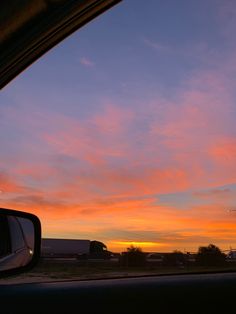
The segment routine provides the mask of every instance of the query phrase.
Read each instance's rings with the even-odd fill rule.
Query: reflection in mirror
[[[0,214],[0,271],[13,269],[25,266],[29,264],[33,256],[35,239],[34,238],[34,226],[31,220],[24,218],[11,215]]]

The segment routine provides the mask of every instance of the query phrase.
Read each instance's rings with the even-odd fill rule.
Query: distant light
[[[33,250],[31,249],[29,249],[29,254],[32,255],[33,255]]]

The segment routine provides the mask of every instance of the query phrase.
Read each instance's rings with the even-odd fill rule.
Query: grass
[[[191,273],[216,272],[221,271],[236,271],[236,263],[230,263],[224,266],[218,267],[202,267],[193,265],[182,268],[174,267],[162,267],[157,265],[151,264],[141,267],[121,267],[118,262],[110,261],[88,261],[80,262],[76,260],[69,260],[65,261],[55,260],[43,260],[31,271],[21,275],[0,280],[0,284],[16,283],[35,282],[62,280],[78,280],[95,279],[114,278],[151,275],[161,275]]]

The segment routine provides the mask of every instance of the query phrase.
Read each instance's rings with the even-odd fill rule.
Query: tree
[[[203,246],[199,247],[198,252],[196,256],[196,262],[198,265],[205,266],[216,266],[225,264],[226,260],[226,255],[223,253],[221,251],[218,247],[213,244],[209,244],[208,246]]]
[[[132,245],[128,248],[127,247],[127,252],[131,254],[138,254],[142,253],[142,249],[138,247],[136,247]]]
[[[128,249],[127,247],[127,251],[122,253],[120,258],[120,262],[122,266],[132,266],[130,267],[137,266],[144,266],[146,262],[146,256],[143,252],[141,248],[131,245]]]

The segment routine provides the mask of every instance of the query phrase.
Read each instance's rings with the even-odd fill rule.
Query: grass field
[[[31,271],[24,274],[4,279],[0,279],[0,284],[24,283],[37,282],[43,282],[67,280],[79,280],[100,279],[109,278],[132,277],[152,275],[178,274],[183,273],[199,273],[206,272],[229,271],[236,271],[236,263],[230,263],[224,266],[218,267],[199,267],[193,265],[180,268],[181,267],[163,267],[153,264],[146,263],[148,265],[141,267],[121,267],[117,261],[83,261],[83,262],[71,259],[72,260],[55,260],[41,260],[37,266]]]

